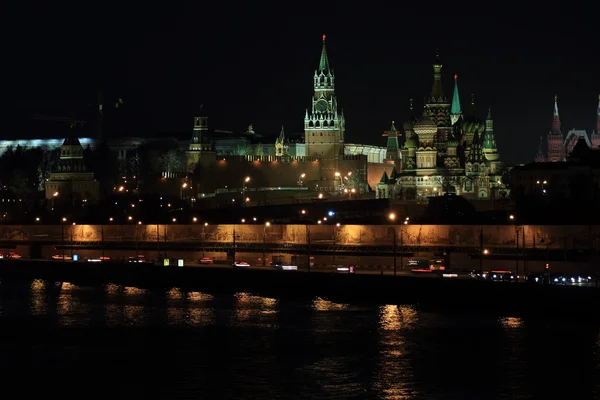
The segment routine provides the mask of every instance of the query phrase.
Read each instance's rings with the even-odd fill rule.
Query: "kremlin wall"
[[[512,248],[516,246],[517,229],[519,233],[519,247],[524,245],[528,248],[554,249],[595,249],[597,245],[592,238],[600,235],[600,226],[498,225],[355,225],[268,225],[270,226],[245,224],[229,225],[171,225],[42,225],[0,226],[0,242],[5,245],[28,244],[33,242],[59,244],[63,242],[87,244],[137,242],[142,243],[188,243],[200,246],[204,243],[232,243],[235,230],[236,243],[261,243],[302,245],[306,244],[333,243],[334,234],[336,244],[347,246],[393,246],[395,228],[398,241],[409,247],[479,247],[481,234],[483,238],[483,245],[487,248]]]

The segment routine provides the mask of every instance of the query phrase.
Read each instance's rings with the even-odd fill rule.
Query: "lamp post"
[[[62,260],[64,263],[65,259],[65,243],[64,228],[64,224],[65,224],[67,220],[64,216],[61,221],[61,228],[62,246]]]
[[[70,243],[70,247],[71,259],[73,256],[73,233],[75,228],[73,227],[77,224],[74,222],[72,223]]]
[[[184,182],[180,187],[180,199],[182,200],[184,199],[183,194],[183,190],[187,188],[188,186],[187,182]]]
[[[400,227],[400,267],[401,271],[404,267],[403,258],[404,249],[403,234],[404,229],[402,225]],[[406,217],[403,223],[403,225],[407,225],[409,222],[409,217]]]
[[[337,229],[340,225],[340,223],[338,223],[333,226],[333,265],[335,269],[336,246],[337,236]]]
[[[515,276],[518,276],[519,262],[519,227],[515,225],[514,224],[516,238],[515,245],[516,245],[515,266]],[[515,224],[516,220],[515,216],[511,214],[508,219]]]
[[[303,185],[303,180],[307,174],[303,173],[299,176],[298,185],[298,202],[300,205],[301,201],[301,197],[300,195],[301,189]]]
[[[244,207],[245,203],[245,194],[247,183],[252,179],[248,176],[243,180],[242,191],[242,198],[241,196],[242,205],[240,206]]]
[[[52,203],[52,211],[54,211],[55,205],[55,198],[59,196],[59,192],[57,191],[54,193],[53,194],[51,199]]]
[[[308,271],[310,274],[311,266],[311,253],[310,249],[311,245],[310,238],[310,225],[306,223],[307,246],[307,250],[308,248],[307,254],[307,258],[308,264],[307,262],[308,267]]]
[[[266,222],[263,228],[263,257],[262,261],[263,267],[266,266],[266,228],[270,226],[270,222]]]
[[[397,235],[396,231],[397,227],[396,214],[393,212],[388,214],[388,219],[394,223],[393,238],[393,260],[394,276],[398,275],[397,274]]]
[[[236,224],[234,224],[233,227],[233,252],[232,250],[233,263],[236,263]]]
[[[204,259],[205,255],[206,242],[205,227],[209,225],[208,224],[206,221],[203,225],[202,230],[202,244],[203,242],[202,251],[202,256]]]
[[[340,189],[336,188],[336,193],[337,191],[342,189],[342,180],[340,172],[335,172],[335,177],[340,179],[340,184],[339,188]],[[335,180],[334,181],[335,183]]]
[[[480,236],[479,240],[480,248],[480,276],[483,276],[483,257],[484,253],[483,244],[483,229],[481,226],[480,231]]]

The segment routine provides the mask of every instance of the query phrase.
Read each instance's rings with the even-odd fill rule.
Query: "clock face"
[[[315,107],[316,111],[323,112],[327,111],[328,107],[328,104],[326,100],[320,99],[315,105]]]

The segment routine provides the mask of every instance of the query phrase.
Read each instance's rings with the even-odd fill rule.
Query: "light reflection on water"
[[[597,395],[600,378],[600,331],[597,325],[566,319],[548,319],[425,312],[412,305],[356,306],[319,298],[308,301],[279,300],[242,292],[229,295],[215,295],[178,289],[143,289],[115,285],[81,286],[68,283],[50,283],[37,280],[26,284],[1,282],[0,287],[0,355],[1,365],[44,368],[58,376],[71,375],[75,381],[93,383],[94,375],[84,372],[99,369],[113,372],[112,378],[101,385],[114,396],[110,389],[118,387],[122,397],[136,397],[149,385],[155,385],[153,392],[166,398],[322,399],[519,398],[585,398]],[[13,333],[21,327],[35,327],[36,336]],[[132,371],[147,377],[142,383],[127,381]],[[570,385],[545,385],[538,382],[566,382]]]

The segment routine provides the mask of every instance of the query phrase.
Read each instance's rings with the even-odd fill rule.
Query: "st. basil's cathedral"
[[[406,140],[403,145],[399,145],[398,138],[401,134],[392,121],[391,129],[383,134],[388,137],[386,160],[394,162],[394,168],[389,176],[385,171],[376,189],[377,198],[386,198],[423,201],[428,197],[449,194],[459,195],[472,199],[484,199],[503,198],[508,196],[508,190],[502,182],[503,166],[496,146],[491,109],[490,108],[484,121],[477,116],[473,96],[468,110],[464,114],[461,105],[458,84],[458,76],[454,74],[454,89],[451,103],[444,93],[442,82],[442,63],[437,56],[433,64],[433,83],[431,93],[427,98],[422,115],[418,118],[412,117],[402,125]],[[414,111],[411,100],[411,116]]]

